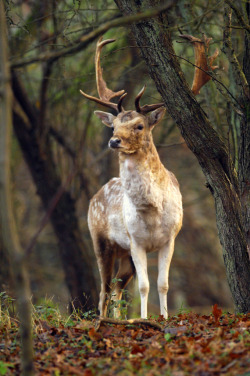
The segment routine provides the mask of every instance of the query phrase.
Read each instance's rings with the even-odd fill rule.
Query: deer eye
[[[141,124],[139,124],[137,127],[138,130],[141,130],[145,127]]]

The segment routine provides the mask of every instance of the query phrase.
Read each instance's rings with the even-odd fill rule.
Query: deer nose
[[[109,147],[112,148],[118,148],[121,142],[122,141],[118,138],[113,138],[111,139],[110,139],[109,143]]]

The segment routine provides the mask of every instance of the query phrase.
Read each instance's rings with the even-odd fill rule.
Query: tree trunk
[[[132,25],[132,31],[153,80],[164,101],[168,111],[176,122],[188,146],[198,159],[207,181],[207,185],[213,195],[215,202],[217,224],[220,241],[222,246],[228,281],[237,311],[247,313],[250,309],[250,263],[247,251],[247,239],[242,212],[238,180],[228,151],[223,141],[213,128],[204,112],[196,100],[187,84],[174,51],[170,35],[166,27],[167,23],[166,15],[162,14],[156,19],[146,20]],[[144,0],[138,1],[114,0],[125,16],[156,5],[156,1]]]
[[[249,85],[243,91],[241,95],[241,100],[240,100],[244,114],[241,120],[240,134],[239,161],[239,171],[240,193],[241,200],[242,206],[242,215],[244,219],[244,229],[247,235],[249,257],[250,259],[250,93],[249,89],[250,79],[250,36],[249,32],[245,31],[245,47],[243,61],[243,72]],[[248,21],[250,24],[250,5],[247,1],[245,5],[246,9],[246,13],[248,17]]]
[[[82,238],[75,211],[75,201],[67,190],[62,195],[51,215],[51,222],[59,243],[59,250],[65,274],[65,280],[72,298],[74,307],[88,310],[97,304],[98,299],[96,285],[91,258],[88,254],[88,250]],[[15,96],[29,120],[25,121],[21,115],[14,111],[13,120],[14,129],[26,162],[29,168],[39,195],[42,201],[45,211],[47,211],[52,199],[53,199],[62,185],[62,183],[57,173],[52,154],[48,135],[42,144],[38,134],[38,127],[39,117],[36,110],[29,101],[25,91],[14,71],[12,73],[12,88]]]
[[[20,323],[20,327],[22,362],[22,374],[26,376],[30,376],[34,374],[33,363],[33,347],[32,334],[30,293],[29,282],[26,268],[24,255],[19,242],[13,211],[11,193],[10,168],[11,134],[12,121],[11,116],[11,99],[10,74],[8,64],[7,38],[4,7],[2,2],[0,2],[0,226],[2,233],[3,248],[8,254],[12,266],[15,284],[15,290],[17,297],[17,306]]]
[[[88,255],[88,250],[82,239],[75,212],[75,203],[69,192],[65,191],[62,195],[54,210],[51,215],[51,222],[58,240],[60,253],[65,273],[65,280],[72,298],[74,307],[88,310],[96,305],[98,299],[96,286],[91,259]],[[22,150],[25,159],[28,165],[34,181],[36,185],[38,194],[42,200],[44,208],[46,211],[52,199],[56,194],[60,187],[61,183],[56,173],[56,169],[52,158],[48,139],[46,145],[46,152],[42,154],[34,129],[27,126],[21,116],[14,112],[14,129]]]
[[[12,290],[13,290],[12,281],[12,277],[11,273],[10,262],[8,254],[4,251],[3,245],[2,234],[2,230],[0,227],[0,261],[1,259],[0,266],[0,292],[6,291],[8,295],[10,295]]]

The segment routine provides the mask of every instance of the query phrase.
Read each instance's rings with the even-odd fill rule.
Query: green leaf
[[[14,366],[13,364],[2,362],[4,361],[0,361],[0,375],[6,375],[6,374],[8,370],[8,368],[13,368]]]
[[[173,338],[172,334],[168,333],[167,332],[164,336],[164,337],[167,342],[171,342]]]

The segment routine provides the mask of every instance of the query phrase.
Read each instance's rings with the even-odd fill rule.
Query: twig
[[[145,319],[136,319],[122,320],[109,318],[103,317],[99,317],[95,325],[95,330],[98,331],[102,323],[107,323],[117,325],[132,325],[130,324],[140,325],[140,324],[149,326],[161,331],[165,331],[164,330],[163,326],[153,321]]]
[[[57,142],[59,144],[64,148],[67,153],[73,160],[76,158],[76,154],[75,152],[66,140],[66,138],[59,132],[61,131],[56,130],[54,127],[50,126],[49,129],[49,133]]]
[[[250,26],[245,20],[242,14],[239,9],[235,6],[235,2],[234,2],[231,0],[225,0],[225,4],[226,2],[233,10],[236,16],[237,17],[240,24],[243,25],[244,29],[246,29],[249,33],[250,31]]]
[[[96,28],[88,34],[82,37],[80,42],[77,45],[65,48],[61,50],[48,53],[41,54],[37,56],[30,59],[25,59],[11,64],[11,68],[19,68],[33,63],[42,62],[50,60],[55,61],[64,56],[71,55],[80,51],[84,48],[99,36],[103,34],[110,29],[123,26],[130,24],[135,23],[142,21],[146,19],[156,17],[160,13],[170,8],[174,5],[174,1],[154,9],[150,8],[144,12],[131,15],[125,17],[121,17],[105,23]]]
[[[182,31],[180,30],[187,26],[194,23],[199,20],[201,19],[203,20],[205,16],[211,12],[215,11],[224,1],[224,0],[217,2],[216,6],[206,11],[202,14],[201,15],[194,18],[192,20],[182,24],[183,25],[179,25],[171,27],[167,27],[168,32],[178,30],[180,32]]]
[[[199,30],[199,28],[201,25],[209,9],[208,9],[210,2],[207,2],[207,6],[204,13],[203,14],[199,21],[194,30],[194,33]]]
[[[223,373],[229,370],[229,368],[233,367],[237,362],[237,360],[235,359],[232,361],[222,368],[221,367],[221,372],[223,372]]]
[[[30,101],[29,97],[20,80],[18,76],[14,70],[12,70],[11,73],[12,85],[12,89],[15,96],[21,107],[28,118],[30,124],[33,128],[35,123],[36,124],[38,116],[38,112],[36,108]]]
[[[235,78],[236,83],[242,87],[245,93],[248,87],[248,83],[245,75],[242,68],[241,67],[238,59],[234,51],[232,42],[231,33],[232,11],[229,7],[225,6],[224,18],[225,26],[223,37],[223,46],[222,51],[224,52],[228,59],[231,64],[232,68]]]
[[[165,144],[158,144],[156,145],[158,149],[159,148],[166,148],[180,146],[186,144],[186,142],[181,142],[181,143]]]

